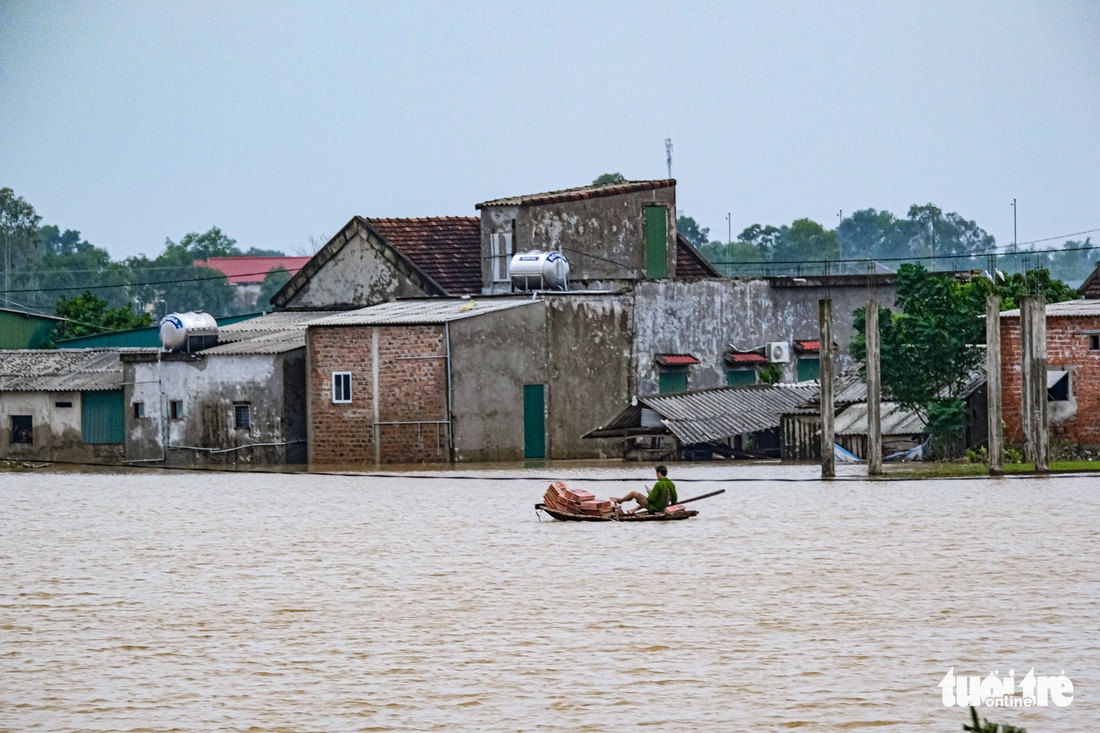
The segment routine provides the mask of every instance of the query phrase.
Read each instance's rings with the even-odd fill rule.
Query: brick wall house
[[[1051,304],[1046,307],[1048,386],[1048,417],[1051,442],[1065,441],[1072,445],[1100,448],[1100,300],[1079,300]],[[1002,385],[1003,416],[1006,441],[1019,444],[1025,441],[1022,425],[1020,311],[1014,310],[1001,313]]]

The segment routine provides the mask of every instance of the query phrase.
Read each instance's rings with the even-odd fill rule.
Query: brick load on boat
[[[536,510],[543,511],[560,521],[668,521],[685,519],[698,515],[697,511],[687,510],[681,505],[667,507],[663,512],[627,514],[615,508],[609,500],[598,500],[596,496],[590,492],[578,489],[572,489],[563,482],[553,482],[548,488],[541,503],[535,505]]]

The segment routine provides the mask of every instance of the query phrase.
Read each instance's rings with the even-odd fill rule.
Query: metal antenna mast
[[[665,141],[666,155],[666,159],[668,171],[668,178],[672,179],[672,154],[673,146],[671,138],[666,138]]]

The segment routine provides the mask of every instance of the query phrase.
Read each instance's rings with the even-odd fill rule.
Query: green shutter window
[[[797,364],[797,375],[798,381],[818,380],[820,377],[820,361],[818,357],[799,357]]]
[[[685,392],[688,390],[688,374],[686,370],[668,370],[659,372],[659,394],[671,394]]]
[[[524,385],[523,396],[523,415],[524,459],[538,459],[545,458],[546,454],[545,394],[545,386],[541,384],[530,384]]]
[[[82,392],[81,405],[81,422],[82,442],[86,444],[123,444],[125,435],[125,409],[123,393],[120,389],[108,391]]]
[[[750,369],[741,368],[737,369],[729,369],[727,372],[727,386],[738,386],[753,385],[757,383],[757,373],[755,368]]]
[[[644,211],[645,238],[646,252],[646,277],[650,279],[660,279],[668,277],[668,234],[667,209],[663,206],[647,206]]]

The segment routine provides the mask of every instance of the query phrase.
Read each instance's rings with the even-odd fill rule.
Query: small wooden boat
[[[563,521],[605,522],[612,521],[630,522],[651,521],[671,521],[687,519],[698,515],[698,511],[683,509],[671,512],[645,513],[632,514],[624,513],[607,516],[572,513],[549,508],[542,502],[535,504],[536,510],[545,512],[555,519]]]

